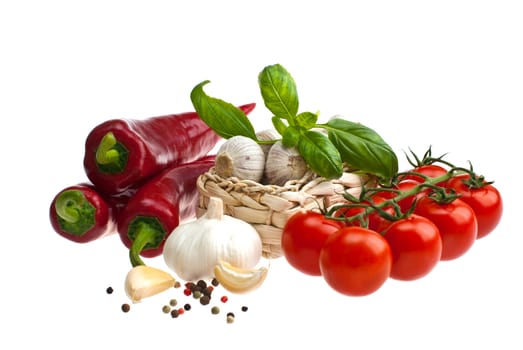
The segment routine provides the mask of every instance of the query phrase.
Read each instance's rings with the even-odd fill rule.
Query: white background
[[[338,347],[349,349],[467,349],[477,348],[522,349],[521,329],[523,309],[521,280],[522,248],[520,188],[520,126],[515,124],[523,116],[523,9],[520,1],[273,1],[3,1],[0,5],[0,114],[2,118],[1,154],[2,250],[0,306],[0,349],[55,348],[92,349],[96,347],[126,349],[154,349],[196,346],[224,349],[245,349]],[[272,262],[270,274],[261,289],[243,296],[230,295],[221,315],[215,316],[193,301],[193,310],[178,319],[162,314],[161,307],[172,296],[185,300],[178,289],[136,305],[125,315],[119,308],[126,300],[122,283],[129,266],[127,252],[116,235],[87,245],[77,245],[54,234],[47,217],[52,196],[63,187],[86,180],[82,164],[85,136],[95,125],[109,118],[142,118],[191,110],[189,91],[202,80],[211,80],[205,91],[233,103],[258,103],[250,118],[258,130],[269,125],[270,116],[261,102],[256,75],[268,64],[281,63],[294,75],[300,97],[300,111],[320,111],[322,119],[339,114],[377,130],[399,155],[402,171],[408,166],[402,154],[410,148],[421,154],[431,145],[436,156],[448,152],[447,160],[466,166],[469,159],[477,171],[494,181],[504,197],[505,210],[502,222],[491,235],[477,242],[463,258],[439,264],[428,277],[409,283],[389,280],[379,291],[367,297],[349,298],[332,291],[321,278],[304,276],[289,267],[283,258]],[[236,323],[225,324],[225,311],[235,311]],[[163,260],[153,258],[148,264],[164,268]],[[250,306],[247,313],[237,311],[242,304]],[[109,285],[116,290],[111,296],[104,292]]]

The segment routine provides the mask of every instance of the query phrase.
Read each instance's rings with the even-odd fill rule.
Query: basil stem
[[[203,90],[203,86],[211,81],[206,80],[194,87],[190,95],[192,103],[197,113],[204,122],[220,136],[227,139],[233,136],[239,135],[248,137],[254,140],[257,140],[255,129],[243,111],[232,104],[219,99],[208,96]]]
[[[383,179],[389,179],[397,173],[398,169],[398,160],[396,155],[389,145],[373,130],[361,124],[352,122],[338,118],[333,118],[325,124],[317,125],[328,130],[328,137],[340,153],[342,160],[361,171],[371,173]]]

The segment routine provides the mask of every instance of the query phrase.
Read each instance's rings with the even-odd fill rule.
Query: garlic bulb
[[[256,133],[256,138],[257,136],[258,140],[264,141],[268,141],[277,140],[281,138],[280,134],[274,129],[266,129],[260,131]],[[265,156],[267,156],[269,151],[273,144],[260,144],[264,152]]]
[[[253,226],[242,220],[223,214],[223,203],[221,198],[211,196],[206,213],[195,220],[179,225],[166,240],[163,251],[163,256],[166,264],[172,270],[183,280],[191,281],[213,277],[215,267],[221,260],[239,268],[252,268],[260,261],[262,254],[262,242],[260,236]]]
[[[254,140],[247,137],[238,135],[230,138],[225,141],[218,150],[215,162],[215,170],[218,175],[225,178],[233,176],[243,180],[251,180],[256,182],[260,181],[263,175],[265,160],[265,155],[260,145]]]
[[[292,180],[299,179],[304,176],[308,168],[307,164],[301,155],[300,155],[295,147],[285,147],[280,140],[271,147],[266,159],[265,170],[264,174],[267,182],[274,185],[283,186],[287,181]]]

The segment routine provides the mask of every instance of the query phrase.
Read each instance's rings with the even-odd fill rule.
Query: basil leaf
[[[290,125],[294,125],[294,119],[298,111],[298,107],[299,103],[296,85],[294,80],[284,67],[279,64],[265,67],[260,73],[258,77],[258,81],[262,97],[265,105],[275,116],[288,120]]]
[[[335,118],[321,126],[328,128],[328,137],[339,151],[343,161],[362,171],[370,173],[384,179],[389,179],[397,173],[398,169],[398,163],[397,156],[388,144],[373,130],[361,124],[352,122],[339,118]]]
[[[273,116],[272,118],[272,122],[277,132],[281,135],[283,135],[287,127],[287,126],[280,118]]]
[[[316,124],[318,117],[318,115],[311,112],[302,112],[296,116],[296,124],[300,126],[307,130],[312,128],[317,125]]]
[[[328,179],[339,178],[343,172],[341,157],[339,152],[329,139],[321,133],[311,130],[307,130],[301,134],[297,147],[300,154],[312,170],[317,174]]]
[[[287,147],[293,147],[297,145],[301,135],[300,136],[300,132],[296,127],[290,126],[285,129],[285,131],[282,135],[282,144]]]
[[[248,137],[252,139],[257,140],[255,129],[243,111],[232,104],[219,99],[208,96],[203,90],[203,86],[211,81],[206,80],[194,87],[190,95],[193,106],[200,117],[210,128],[223,138],[227,139],[233,136],[240,135]]]

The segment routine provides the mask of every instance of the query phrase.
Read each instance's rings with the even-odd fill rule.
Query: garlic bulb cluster
[[[273,184],[280,186],[284,185],[289,180],[299,179],[304,176],[308,169],[307,164],[304,159],[299,153],[295,147],[287,147],[283,145],[281,141],[277,141],[270,149],[266,159],[264,174],[267,182]]]
[[[212,278],[216,265],[223,261],[242,269],[249,269],[255,267],[262,257],[262,241],[258,233],[253,226],[242,220],[223,214],[223,203],[221,198],[211,196],[206,213],[197,219],[179,225],[166,240],[163,251],[163,256],[166,264],[172,270],[183,280],[190,281]]]
[[[225,141],[218,150],[215,162],[215,170],[218,175],[225,178],[233,176],[243,180],[251,180],[257,182],[261,180],[263,175],[265,162],[265,154],[261,146],[253,139],[243,136],[238,135],[230,138]]]

